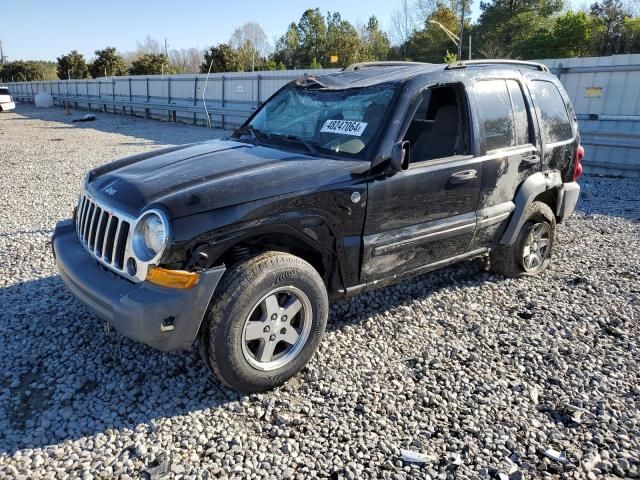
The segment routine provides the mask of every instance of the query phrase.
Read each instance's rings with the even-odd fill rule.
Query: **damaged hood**
[[[115,208],[136,216],[151,205],[162,205],[175,218],[270,197],[311,189],[321,189],[329,185],[349,180],[354,175],[365,173],[369,168],[369,163],[364,161],[339,160],[317,157],[229,140],[221,140],[197,144],[174,147],[132,156],[97,168],[90,173],[87,189],[93,197]]]

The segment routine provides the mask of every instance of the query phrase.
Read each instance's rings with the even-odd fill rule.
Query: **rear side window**
[[[520,86],[518,82],[514,80],[506,80],[513,107],[515,123],[516,143],[518,145],[524,145],[530,143],[530,129],[526,103]]]
[[[543,143],[548,144],[570,140],[573,136],[572,128],[564,101],[558,89],[554,83],[547,81],[531,81],[530,87],[540,124]]]
[[[5,87],[5,88],[0,87],[0,95],[8,95],[10,94],[9,89]]]
[[[484,131],[486,144],[486,149],[488,152],[494,150],[507,147],[511,147],[516,145],[516,137],[514,115],[509,94],[505,80],[488,80],[479,82],[476,86],[476,91],[479,109],[479,119]]]

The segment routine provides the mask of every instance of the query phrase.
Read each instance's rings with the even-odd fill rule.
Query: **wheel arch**
[[[541,201],[549,206],[554,213],[556,209],[557,194],[556,190],[563,184],[560,171],[549,171],[547,172],[537,172],[526,179],[519,188],[514,199],[515,209],[507,226],[499,242],[502,245],[510,245],[514,243],[522,226],[526,219],[526,213],[530,205],[535,201]]]

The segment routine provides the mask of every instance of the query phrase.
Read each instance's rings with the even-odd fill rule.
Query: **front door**
[[[370,282],[410,272],[415,273],[467,252],[476,224],[476,210],[481,178],[480,167],[471,155],[467,96],[461,83],[449,86],[440,86],[427,89],[422,93],[422,99],[404,138],[411,145],[408,169],[373,180],[369,185],[364,236],[364,247],[361,282]]]

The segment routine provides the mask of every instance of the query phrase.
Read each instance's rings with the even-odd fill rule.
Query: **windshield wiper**
[[[235,133],[240,134],[249,133],[252,139],[255,143],[262,144],[263,142],[263,138],[268,135],[263,132],[257,129],[251,125],[246,126],[238,128]]]

